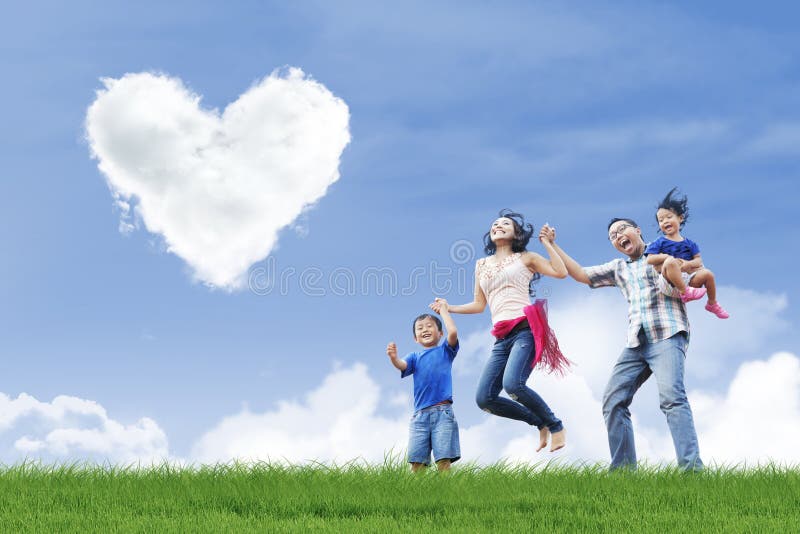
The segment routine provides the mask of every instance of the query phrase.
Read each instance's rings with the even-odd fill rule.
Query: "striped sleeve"
[[[585,267],[584,270],[590,281],[589,286],[592,288],[616,286],[616,273],[622,260],[618,259],[615,259],[604,264],[589,267]]]

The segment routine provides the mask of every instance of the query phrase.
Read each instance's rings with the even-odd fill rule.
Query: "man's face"
[[[626,221],[616,221],[609,229],[609,239],[614,247],[620,252],[630,257],[637,257],[641,255],[641,248],[643,244],[641,236],[641,229],[635,226]]]

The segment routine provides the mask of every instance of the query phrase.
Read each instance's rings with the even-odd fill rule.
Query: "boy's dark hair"
[[[524,252],[534,232],[534,227],[530,223],[526,223],[524,216],[509,209],[503,209],[498,214],[499,218],[507,218],[511,220],[513,224],[515,234],[515,238],[512,242],[512,253]],[[484,252],[488,255],[493,255],[496,251],[496,245],[491,239],[491,228],[484,236]],[[530,296],[535,296],[536,292],[535,283],[541,278],[541,274],[537,272],[533,276],[530,283],[529,292]]]
[[[688,198],[684,195],[682,196],[678,195],[678,188],[674,187],[664,198],[657,207],[657,209],[667,209],[682,217],[680,227],[682,230],[689,215],[688,204]],[[656,218],[658,220],[657,215]]]
[[[412,324],[412,333],[416,339],[416,323],[421,320],[428,318],[432,319],[436,324],[440,332],[443,332],[442,323],[440,319],[436,316],[431,314],[425,313],[415,318]]]
[[[516,253],[525,251],[528,244],[534,231],[533,227],[530,223],[526,223],[523,215],[508,209],[504,209],[499,212],[498,218],[507,218],[512,221],[515,233],[515,237],[512,243],[512,252]],[[491,228],[484,236],[484,252],[488,255],[493,255],[496,251],[496,245],[491,239]]]
[[[630,224],[636,228],[639,228],[639,225],[633,220],[629,218],[613,218],[609,223],[607,229],[608,230],[610,230],[610,227],[617,222],[622,221],[626,222]]]

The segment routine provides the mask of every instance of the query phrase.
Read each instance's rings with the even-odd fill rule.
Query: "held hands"
[[[542,244],[547,244],[545,243],[554,244],[556,237],[556,232],[554,227],[549,226],[549,224],[545,223],[540,230],[539,235],[539,239]]]
[[[435,313],[440,314],[443,312],[449,312],[449,305],[445,299],[439,298],[437,297],[429,306]]]

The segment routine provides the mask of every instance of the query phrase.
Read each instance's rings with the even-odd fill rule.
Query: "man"
[[[593,288],[617,286],[629,302],[629,323],[626,346],[614,367],[603,397],[603,413],[607,428],[611,459],[611,469],[636,467],[635,445],[629,407],[637,390],[653,374],[657,380],[661,410],[665,414],[673,440],[679,466],[686,470],[702,470],[703,464],[700,458],[698,443],[691,410],[684,388],[684,368],[685,352],[688,345],[689,324],[684,304],[679,297],[670,295],[670,286],[652,266],[648,265],[644,255],[645,247],[640,228],[633,220],[616,218],[608,224],[609,240],[627,259],[617,258],[605,264],[584,268],[554,243],[557,252],[563,260],[572,278]],[[554,242],[556,230],[548,228]]]

